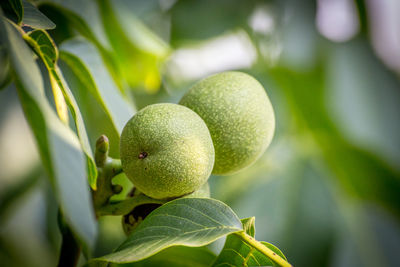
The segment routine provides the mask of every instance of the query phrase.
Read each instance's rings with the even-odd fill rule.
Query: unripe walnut
[[[195,84],[181,99],[180,104],[188,107],[197,113],[204,120],[208,127],[214,144],[215,152],[215,162],[213,172],[214,174],[225,175],[234,173],[254,163],[264,152],[271,142],[274,133],[275,125],[275,121],[273,109],[268,97],[264,89],[260,83],[250,75],[239,72],[223,72],[206,78]]]
[[[120,144],[120,151],[122,167],[127,176],[139,190],[146,195],[155,199],[166,199],[179,197],[193,192],[206,183],[211,173],[214,162],[214,149],[210,134],[205,123],[195,112],[181,105],[164,103],[147,106],[134,115],[124,128],[121,135]]]

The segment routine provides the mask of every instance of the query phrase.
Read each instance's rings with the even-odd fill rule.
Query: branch
[[[71,230],[65,223],[60,212],[58,214],[58,224],[60,231],[62,235],[62,243],[60,251],[59,261],[57,266],[60,267],[73,267],[77,266],[78,261],[80,254],[80,248]]]
[[[168,201],[164,200],[159,200],[153,199],[144,195],[137,195],[116,203],[112,203],[102,207],[97,211],[98,216],[113,215],[115,216],[128,214],[130,212],[136,207],[145,204],[163,204]]]

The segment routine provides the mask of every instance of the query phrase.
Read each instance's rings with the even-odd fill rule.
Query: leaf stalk
[[[265,246],[260,242],[254,239],[254,238],[247,234],[243,231],[241,231],[241,232],[234,233],[242,239],[242,240],[250,245],[269,258],[282,267],[293,267],[292,265],[282,258],[272,250]]]

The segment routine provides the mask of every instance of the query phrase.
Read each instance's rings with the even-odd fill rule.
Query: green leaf
[[[6,190],[3,195],[0,196],[0,224],[5,221],[5,218],[7,218],[8,213],[15,202],[16,202],[36,185],[40,178],[43,174],[43,169],[38,166],[33,167],[24,177],[20,178],[18,182]]]
[[[154,92],[158,90],[161,84],[160,64],[164,61],[169,52],[169,48],[167,44],[137,19],[133,17],[131,13],[127,12],[123,7],[116,12],[110,0],[105,1],[97,1],[102,18],[104,30],[106,31],[108,38],[113,50],[119,69],[127,83],[133,88],[143,88],[149,92]]]
[[[7,86],[11,81],[12,77],[11,76],[9,59],[8,58],[8,54],[3,54],[3,50],[4,49],[0,48],[0,90],[1,90],[7,87]]]
[[[124,267],[157,267],[161,266],[178,267],[185,267],[189,266],[194,267],[209,267],[215,258],[215,255],[208,249],[204,247],[196,247],[174,246],[166,249],[160,252],[145,260],[128,264],[118,265]]]
[[[7,49],[7,44],[5,38],[0,38],[0,90],[5,88],[9,83],[11,80],[9,56]],[[5,34],[6,33],[1,30],[3,29],[0,29],[0,36]],[[1,10],[0,8],[0,16],[2,15]]]
[[[60,43],[66,39],[71,39],[77,32],[94,44],[99,51],[110,73],[120,89],[124,88],[123,87],[121,79],[121,74],[113,58],[108,50],[110,45],[108,43],[100,25],[98,18],[93,18],[99,16],[95,11],[93,15],[92,13],[90,18],[81,16],[79,14],[90,12],[96,8],[92,6],[96,4],[91,1],[85,1],[84,5],[81,1],[79,4],[69,1],[61,4],[47,3],[40,4],[39,8],[43,12],[59,25],[59,27],[50,33]],[[76,13],[79,9],[81,13]]]
[[[114,125],[111,119],[104,109],[100,102],[92,94],[85,83],[85,80],[82,80],[78,73],[69,66],[74,65],[79,66],[82,64],[77,57],[70,57],[68,64],[60,57],[59,66],[63,73],[66,80],[67,80],[71,90],[76,99],[84,120],[89,139],[93,150],[95,149],[95,144],[100,135],[105,135],[108,137],[110,145],[109,156],[115,158],[119,158],[119,134]]]
[[[166,43],[159,37],[150,30],[146,25],[133,15],[131,11],[126,9],[123,5],[117,10],[118,16],[119,21],[123,31],[132,43],[136,45],[140,49],[144,51],[155,55],[161,58],[166,57],[170,53],[170,49],[167,43]]]
[[[255,217],[251,217],[249,218],[241,219],[242,225],[243,223],[243,228],[246,233],[252,237],[255,237]]]
[[[74,73],[82,82],[95,98],[101,105],[104,110],[111,119],[116,130],[120,134],[127,121],[134,115],[134,108],[124,99],[116,85],[107,71],[99,54],[95,47],[85,40],[76,38],[68,41],[62,44],[60,54],[61,59],[72,69]]]
[[[253,247],[245,242],[235,234],[230,234],[227,238],[224,247],[212,266],[216,267],[217,266],[279,266],[267,257],[261,253]],[[252,237],[256,236],[255,235],[255,217],[243,219],[242,220],[243,227],[246,233]],[[264,245],[270,249],[281,257],[286,260],[286,258],[280,250],[273,245],[269,243],[265,242],[260,242]]]
[[[59,117],[67,126],[68,124],[68,108],[61,89],[62,85],[58,85],[56,76],[59,76],[56,72],[56,66],[58,58],[58,51],[53,41],[44,30],[36,30],[23,35],[24,39],[29,43],[39,57],[41,58],[49,73],[49,78],[54,98],[56,110]],[[54,74],[53,76],[52,71]]]
[[[40,5],[40,10],[41,10],[50,16],[54,16],[58,21],[59,19],[61,24],[69,24],[75,29],[83,36],[92,42],[98,47],[101,46],[92,30],[85,21],[74,12],[60,5],[53,3],[44,3]]]
[[[400,187],[400,173],[376,155],[361,148],[348,141],[339,130],[332,119],[326,106],[325,99],[328,99],[324,77],[327,75],[325,70],[320,65],[314,69],[300,73],[281,67],[272,69],[269,73],[279,87],[282,92],[284,92],[293,114],[292,118],[296,123],[298,127],[312,138],[315,142],[316,147],[320,152],[322,157],[334,175],[335,181],[339,181],[341,186],[346,189],[348,193],[356,195],[366,200],[377,202],[383,205],[390,210],[395,212],[396,216],[400,217],[400,194],[398,194]],[[378,72],[368,72],[363,76],[367,77]],[[353,81],[348,88],[355,86]],[[363,84],[362,92],[366,92]],[[354,106],[348,110],[356,110]],[[382,120],[387,117],[381,117]]]
[[[174,46],[180,45],[184,41],[197,41],[212,38],[231,30],[248,24],[248,20],[252,13],[256,7],[257,1],[244,1],[236,0],[222,1],[204,0],[202,1],[190,0],[184,1],[177,1],[168,12],[171,14],[171,41]]]
[[[41,58],[45,64],[48,69],[54,69],[58,59],[58,50],[55,44],[45,30],[35,30],[30,32],[26,35],[24,35],[26,41],[33,47],[35,51]]]
[[[22,24],[25,25],[32,27],[30,28],[39,29],[54,29],[56,26],[53,22],[37,9],[36,7],[26,0],[22,0],[24,12],[24,15],[22,20]]]
[[[2,1],[1,1],[0,5],[2,9],[5,14],[3,14],[14,22],[18,24],[21,22],[24,15],[24,11],[21,0],[4,0]]]
[[[225,204],[219,201],[213,199],[197,198],[181,198],[167,203],[154,211],[138,226],[121,246],[113,253],[95,260],[120,263],[124,263],[138,261],[146,258],[168,247],[177,245],[190,246],[204,246],[227,234],[242,231],[242,226],[236,214]]]
[[[67,222],[71,227],[76,237],[81,243],[83,248],[86,253],[93,247],[96,234],[96,223],[86,177],[85,159],[78,140],[75,134],[59,120],[50,106],[44,94],[43,83],[39,69],[36,63],[33,59],[33,54],[23,41],[15,27],[8,23],[5,24],[7,32],[7,41],[10,57],[10,59],[19,96],[26,118],[35,136],[44,167],[45,167],[50,177],[59,202],[60,207],[64,214]]]
[[[53,89],[53,93],[56,100],[56,107],[57,105],[57,101],[56,92],[61,90],[62,94],[61,98],[66,101],[66,102],[74,120],[80,142],[86,157],[89,183],[94,190],[96,188],[97,170],[87,134],[86,131],[84,122],[80,111],[75,99],[64,78],[61,71],[57,66],[58,54],[58,50],[53,41],[45,30],[35,30],[24,36],[27,41],[34,49],[44,63],[49,72],[51,82]]]

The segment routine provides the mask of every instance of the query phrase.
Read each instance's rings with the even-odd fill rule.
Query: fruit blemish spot
[[[138,157],[139,159],[143,159],[147,157],[147,153],[145,152],[141,152]]]

